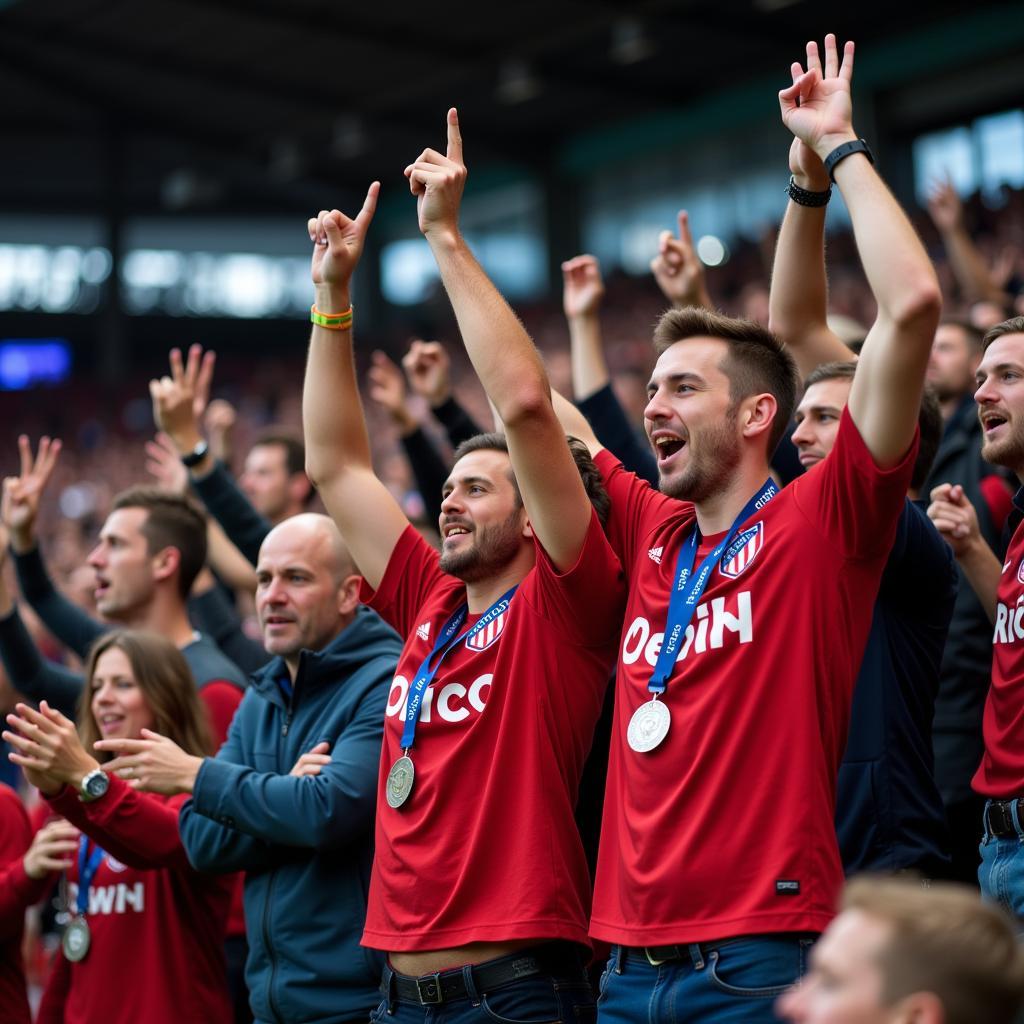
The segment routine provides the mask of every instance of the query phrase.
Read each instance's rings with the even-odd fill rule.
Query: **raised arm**
[[[695,249],[686,210],[680,210],[677,215],[678,235],[674,237],[668,229],[660,233],[658,253],[650,263],[652,273],[665,298],[677,308],[696,306],[713,310],[713,303],[707,288],[705,268]]]
[[[427,400],[433,415],[444,428],[451,446],[455,448],[465,440],[483,432],[485,428],[479,425],[456,399],[451,387],[449,354],[441,342],[414,339],[402,363],[411,387],[414,392]]]
[[[303,418],[306,452],[306,471],[343,536],[362,577],[375,589],[379,586],[396,543],[408,524],[399,505],[374,473],[369,439],[356,377],[351,321],[337,330],[313,323],[303,394]],[[322,212],[307,224],[313,245],[312,272],[318,313],[336,315],[351,310],[350,285],[376,205],[379,183],[372,183],[360,213],[353,219],[336,210]]]
[[[597,259],[590,255],[580,255],[562,263],[563,285],[563,308],[569,329],[573,393],[577,402],[586,399],[610,384],[610,376],[604,351],[600,322],[600,308],[604,294],[604,286]]]
[[[770,328],[790,349],[803,379],[822,362],[853,361],[856,357],[829,328],[827,322],[827,306],[828,300],[824,245],[826,205],[809,205],[802,192],[829,194],[831,185],[821,159],[799,138],[792,141],[789,160],[792,177],[791,195],[777,240],[769,299]],[[802,72],[798,63],[791,68],[795,82]],[[805,201],[797,202],[793,195]]]
[[[591,519],[591,505],[552,406],[551,391],[543,364],[525,329],[475,259],[458,228],[458,213],[466,175],[457,112],[453,109],[447,113],[448,144],[446,156],[427,148],[405,172],[417,201],[419,225],[431,247],[456,316],[465,347],[480,380],[504,424],[512,464],[532,528],[555,566],[564,571],[572,567],[579,557]]]
[[[862,265],[878,307],[878,316],[863,347],[847,408],[876,463],[883,468],[898,464],[914,439],[927,365],[941,307],[941,296],[935,272],[909,221],[863,152],[847,156],[834,166],[833,175],[848,208]],[[853,42],[847,42],[841,66],[833,34],[825,40],[825,67],[823,76],[816,43],[807,44],[807,70],[779,95],[783,120],[788,129],[823,161],[842,144],[855,141],[850,93],[854,52]]]
[[[962,203],[952,183],[948,179],[935,184],[930,192],[927,203],[929,214],[939,233],[956,280],[960,287],[963,298],[967,303],[985,300],[1005,305],[1009,297],[994,279],[982,256],[966,228]]]

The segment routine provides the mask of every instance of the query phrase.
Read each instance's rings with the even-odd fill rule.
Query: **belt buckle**
[[[667,962],[671,958],[658,959],[651,955],[651,950],[655,947],[643,947],[644,954],[649,964],[654,967],[658,967]]]
[[[433,974],[417,978],[415,979],[417,994],[421,1005],[440,1005],[443,1001],[440,977],[440,971]]]

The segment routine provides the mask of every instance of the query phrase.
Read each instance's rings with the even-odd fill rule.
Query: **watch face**
[[[109,787],[109,780],[106,774],[101,771],[97,771],[89,776],[84,782],[83,787],[86,793],[91,797],[95,798],[104,795],[107,791]]]

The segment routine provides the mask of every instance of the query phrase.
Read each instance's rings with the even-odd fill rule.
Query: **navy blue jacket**
[[[956,595],[957,575],[951,551],[919,505],[907,500],[899,521],[896,538],[881,581],[863,661],[855,685],[848,742],[838,779],[836,824],[844,873],[916,869],[935,878],[948,864],[948,842],[943,805],[934,776],[931,733],[942,655]]]
[[[289,677],[280,657],[253,676],[222,749],[199,770],[192,799],[183,806],[180,822],[182,840],[193,866],[203,872],[245,872],[244,901],[249,953],[245,973],[253,1011],[258,1021],[331,1024],[367,1016],[379,1003],[381,956],[360,946],[370,873],[377,777],[387,696],[402,644],[397,634],[368,608],[360,607],[353,622],[321,652],[303,651],[290,700],[280,684]],[[322,741],[331,743],[332,761],[318,776],[295,778],[288,774],[300,756]]]

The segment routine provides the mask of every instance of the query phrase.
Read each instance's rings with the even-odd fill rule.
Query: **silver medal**
[[[386,782],[386,799],[390,807],[397,808],[405,803],[412,791],[415,777],[415,771],[412,759],[404,753],[392,766],[388,774]]]
[[[70,921],[65,930],[62,939],[62,946],[65,957],[71,962],[80,962],[87,954],[91,944],[91,936],[89,927],[84,917],[78,916]]]
[[[655,698],[637,708],[632,716],[628,727],[627,736],[629,746],[633,750],[640,753],[652,751],[665,739],[670,727],[670,712],[664,703]]]

